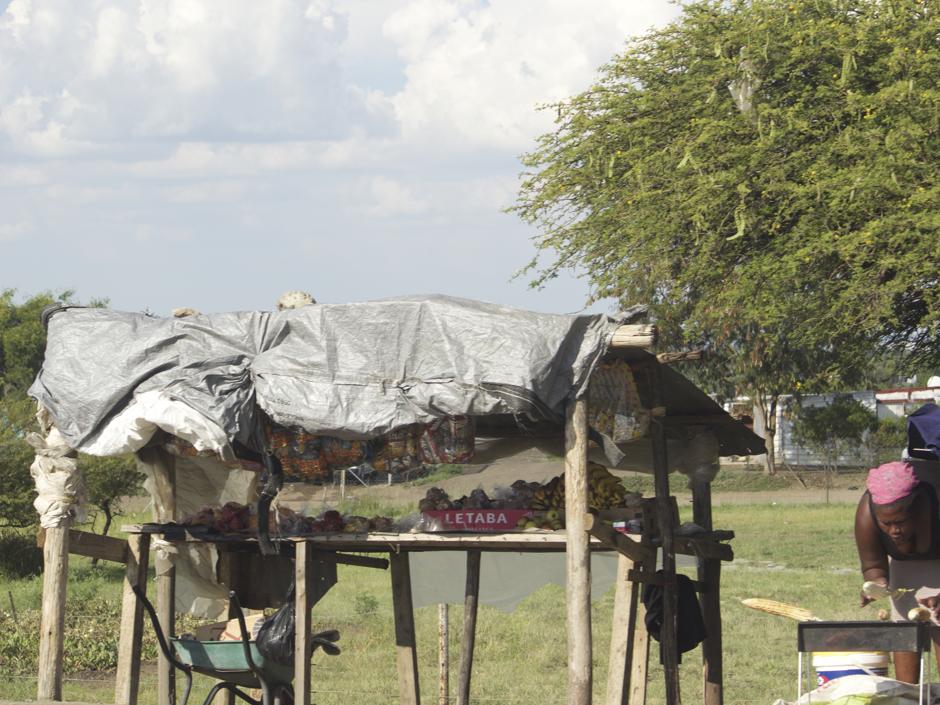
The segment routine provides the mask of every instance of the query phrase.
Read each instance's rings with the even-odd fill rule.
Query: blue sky
[[[521,155],[551,126],[551,114],[535,108],[587,88],[601,65],[624,47],[627,38],[674,18],[679,9],[665,0],[265,0],[0,0],[0,288],[15,288],[24,295],[47,289],[74,288],[80,298],[107,297],[114,308],[168,314],[172,307],[190,306],[206,312],[271,308],[281,291],[302,288],[324,303],[442,292],[541,311],[578,312],[589,294],[585,283],[570,274],[535,292],[513,274],[533,257],[533,230],[503,210],[516,196]]]

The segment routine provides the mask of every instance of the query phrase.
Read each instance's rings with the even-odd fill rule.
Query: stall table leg
[[[588,402],[586,398],[569,401],[566,417],[565,439],[565,518],[567,539],[566,552],[566,609],[568,673],[567,705],[591,705],[592,699],[591,573],[588,526],[588,492],[589,484],[587,464],[588,424]]]
[[[395,625],[397,666],[399,681],[401,705],[419,705],[420,699],[418,669],[409,559],[408,552],[403,551],[390,554],[390,560],[394,619]]]
[[[607,705],[626,705],[629,691],[632,672],[636,623],[636,602],[639,597],[639,584],[631,581],[628,576],[635,564],[633,560],[623,555],[619,555],[617,572],[612,624],[606,701]]]
[[[146,594],[149,560],[150,534],[137,534],[129,536],[123,591],[117,671],[115,683],[115,705],[136,705],[138,699],[143,621],[143,606],[134,594],[132,587],[136,586]]]
[[[645,705],[646,699],[648,680],[649,650],[650,642],[649,633],[643,624],[645,616],[645,607],[638,601],[634,603],[635,611],[635,622],[638,626],[634,631],[632,669],[630,677],[629,698],[629,705]]]
[[[705,586],[700,598],[707,637],[702,645],[703,667],[703,705],[723,705],[722,629],[720,607],[720,590],[721,560],[699,558],[698,563],[698,580]],[[694,483],[693,488],[693,521],[710,532],[713,528],[710,483]]]
[[[469,705],[470,693],[470,688],[475,642],[480,574],[481,554],[480,550],[468,550],[467,555],[467,566],[464,611],[464,620],[462,644],[459,687],[457,705]]]
[[[43,591],[37,689],[37,700],[62,700],[62,680],[64,641],[64,623],[69,555],[69,535],[70,521],[66,519],[61,526],[46,529],[43,547],[44,559]]]
[[[662,651],[666,701],[667,705],[681,705],[678,660],[677,629],[677,597],[676,564],[674,544],[674,520],[669,484],[669,470],[664,426],[661,416],[664,412],[661,370],[657,364],[647,367],[653,410],[653,418],[650,429],[653,457],[656,513],[662,544],[663,598],[663,624],[660,637]]]
[[[310,642],[311,632],[312,608],[314,600],[314,546],[308,542],[298,542],[296,546],[295,563],[295,609],[296,621],[295,625],[294,674],[294,701],[296,705],[311,705],[311,647]]]

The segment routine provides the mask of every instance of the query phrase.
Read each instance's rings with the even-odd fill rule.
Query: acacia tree
[[[122,508],[121,503],[124,498],[140,494],[145,476],[137,470],[136,461],[133,455],[128,455],[109,457],[98,457],[80,454],[79,463],[85,482],[89,503],[98,508],[104,515],[104,522],[100,533],[106,536],[115,516],[120,515]]]
[[[625,305],[648,303],[667,345],[703,347],[712,353],[700,379],[719,394],[748,394],[763,407],[772,451],[776,402],[781,393],[827,390],[855,382],[877,349],[890,349],[920,362],[940,358],[940,300],[936,262],[940,207],[940,19],[934,2],[923,0],[706,0],[686,5],[678,21],[637,40],[602,69],[594,87],[555,106],[556,125],[523,160],[526,172],[514,211],[541,231],[534,242],[551,261],[534,260],[529,270],[538,286],[567,267],[587,271],[594,298],[615,297]]]

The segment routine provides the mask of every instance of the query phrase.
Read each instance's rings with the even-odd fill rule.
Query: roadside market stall
[[[409,567],[410,551],[457,550],[467,551],[467,620],[461,676],[461,701],[468,699],[480,551],[565,551],[567,558],[568,703],[591,703],[590,550],[612,550],[621,553],[608,702],[627,702],[631,690],[645,691],[646,631],[636,628],[639,585],[656,583],[663,591],[662,643],[668,703],[679,703],[676,634],[676,553],[698,558],[698,580],[708,637],[704,643],[706,704],[721,703],[720,560],[731,560],[731,549],[712,531],[709,487],[719,456],[761,453],[764,443],[722,411],[711,399],[650,353],[652,327],[636,323],[640,310],[621,317],[547,315],[440,296],[337,305],[319,305],[274,313],[240,313],[172,319],[94,309],[64,308],[47,312],[48,342],[44,367],[32,388],[47,435],[32,439],[46,562],[39,697],[60,698],[62,619],[71,526],[81,505],[81,482],[73,451],[104,455],[134,451],[149,474],[157,525],[135,528],[124,550],[111,546],[128,567],[116,703],[136,702],[141,614],[129,586],[145,587],[149,547],[156,549],[158,613],[171,634],[177,600],[177,572],[209,591],[220,555],[252,545],[260,561],[293,561],[287,572],[296,580],[295,692],[301,705],[310,703],[309,639],[311,606],[331,581],[328,566],[341,562],[379,566],[383,560],[355,554],[389,554],[395,610],[397,658],[402,702],[419,702]],[[431,459],[460,461],[477,438],[523,438],[535,443],[564,440],[564,529],[471,534],[378,531],[338,534],[320,529],[269,539],[267,508],[284,478],[323,481],[336,466],[370,463],[393,473],[429,451]],[[617,532],[590,504],[589,454],[607,466],[652,471],[657,495],[643,504],[643,531],[630,536]],[[228,538],[171,526],[205,503],[248,502],[260,497],[255,534]],[[667,473],[685,471],[693,489],[696,535],[677,537],[678,516]],[[200,587],[183,599],[186,609],[210,611]],[[160,702],[169,702],[172,683],[168,667],[160,668]],[[661,553],[662,573],[655,573],[657,551]]]

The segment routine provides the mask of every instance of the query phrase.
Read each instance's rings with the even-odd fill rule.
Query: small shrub
[[[0,574],[8,578],[16,579],[34,576],[40,574],[43,569],[43,557],[42,550],[36,546],[36,539],[31,531],[11,530],[1,530],[0,535]]]
[[[369,593],[359,592],[354,596],[354,610],[357,615],[361,617],[367,617],[377,613],[379,606],[379,602],[377,598]]]

